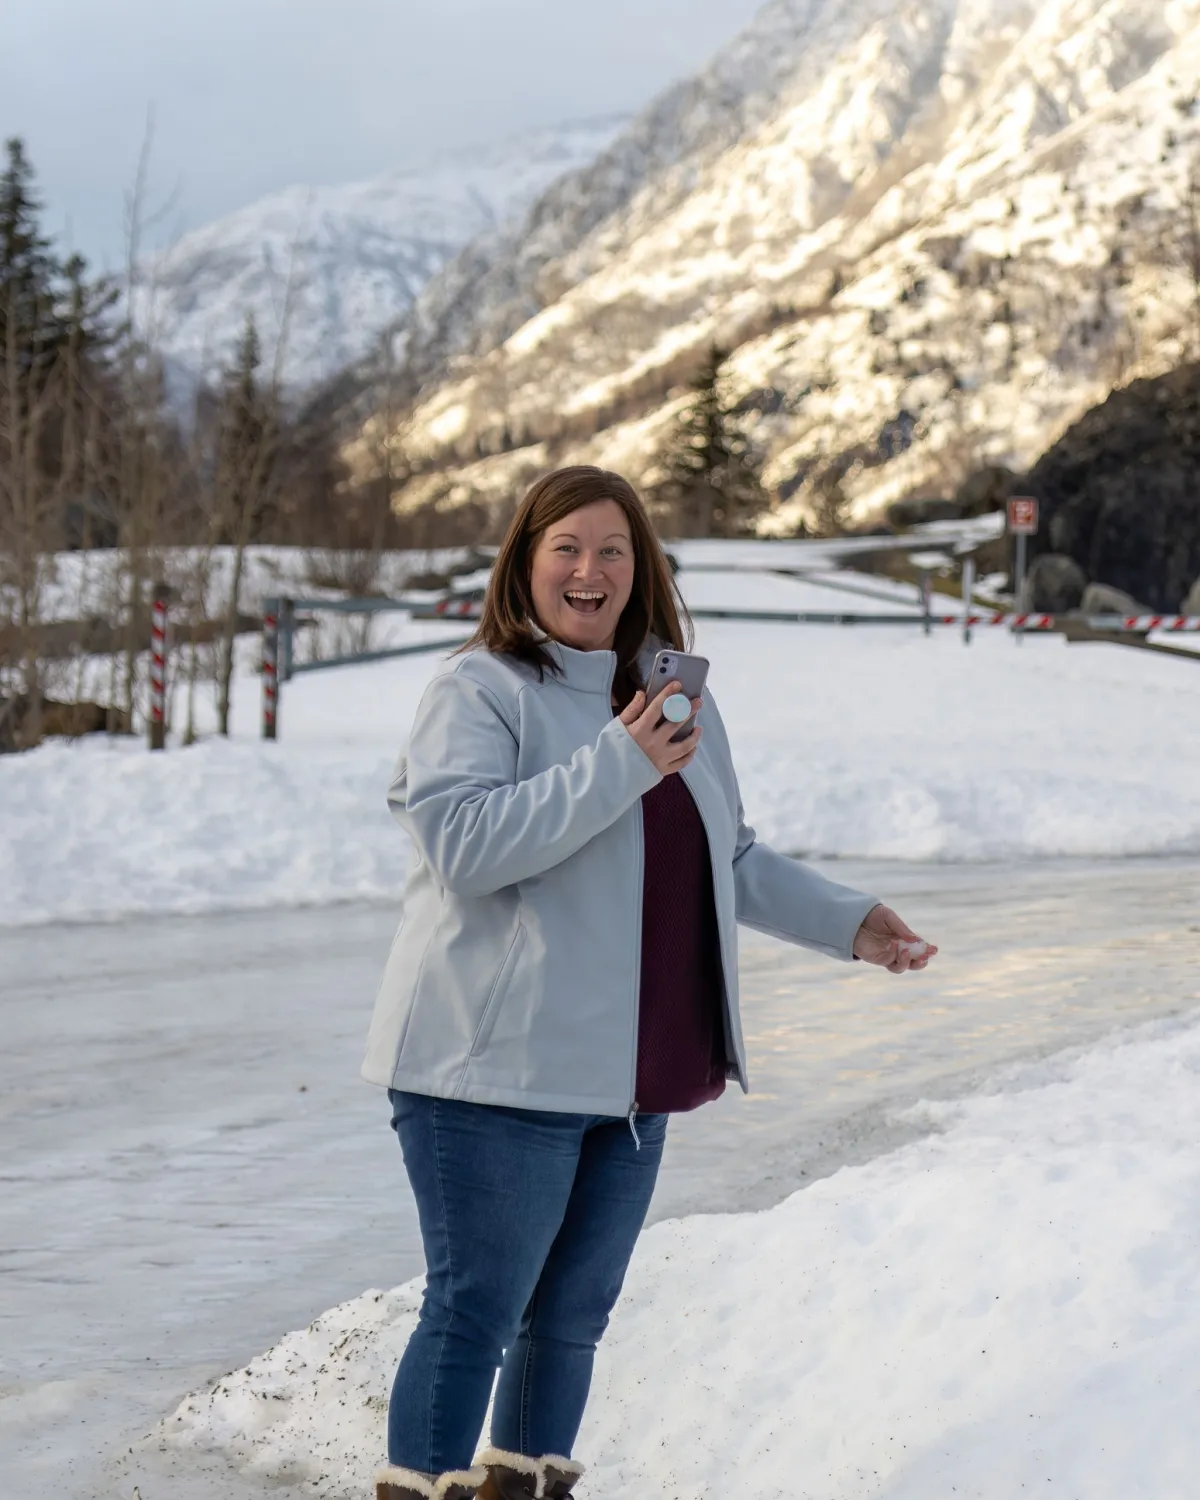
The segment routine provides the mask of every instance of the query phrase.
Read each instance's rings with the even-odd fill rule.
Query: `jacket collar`
[[[534,638],[542,648],[552,656],[559,668],[559,681],[583,693],[611,693],[613,677],[616,673],[616,651],[576,651],[573,646],[563,646],[561,640],[552,640],[539,625],[534,625]],[[637,665],[645,682],[661,644],[657,636],[646,636],[646,642],[637,654]]]
[[[547,637],[540,643],[559,669],[558,680],[568,687],[578,691],[610,694],[616,667],[616,656],[614,652],[601,650],[586,652],[577,650]]]
[[[616,653],[611,651],[598,651],[584,652],[566,646],[536,629],[535,636],[560,669],[559,681],[576,690],[610,694],[616,669]],[[644,682],[661,643],[651,635],[639,653],[638,663]]]

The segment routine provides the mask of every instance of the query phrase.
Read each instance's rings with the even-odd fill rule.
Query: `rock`
[[[84,701],[70,703],[42,697],[40,723],[35,726],[30,714],[30,703],[22,694],[12,698],[0,698],[0,753],[8,753],[32,747],[40,737],[60,736],[74,738],[89,734],[111,732],[126,734],[130,732],[128,716],[119,710],[110,711],[106,706],[94,702]]]
[[[1009,496],[1014,493],[1018,476],[1006,467],[993,465],[984,467],[969,475],[959,486],[954,498],[962,517],[974,517],[1002,509]]]
[[[1042,613],[1061,614],[1078,609],[1088,584],[1083,571],[1072,558],[1061,554],[1047,553],[1035,559],[1027,574],[1018,607],[1021,611]]]
[[[1123,591],[1106,584],[1093,582],[1087,585],[1083,593],[1080,609],[1086,615],[1105,614],[1118,614],[1127,616],[1154,613],[1151,608],[1142,604]]]
[[[1040,499],[1043,513],[1039,536],[1030,539],[1032,554],[1051,550],[1071,555],[1089,577],[1099,578],[1157,612],[1175,612],[1200,571],[1200,364],[1192,363],[1153,379],[1142,379],[1116,391],[1067,430],[1021,482],[1021,490]]]
[[[1180,612],[1189,615],[1200,616],[1200,577],[1198,577],[1180,605]]]

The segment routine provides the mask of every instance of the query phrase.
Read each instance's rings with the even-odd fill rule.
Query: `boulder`
[[[1088,584],[1083,571],[1071,557],[1054,553],[1048,553],[1036,558],[1026,576],[1018,608],[1023,611],[1042,613],[1061,614],[1078,609]]]
[[[1009,496],[1015,492],[1017,475],[1005,466],[989,465],[973,472],[959,485],[955,495],[955,501],[962,517],[973,517],[989,513],[1003,508]]]
[[[1108,614],[1132,615],[1154,613],[1152,609],[1142,604],[1123,591],[1106,584],[1092,582],[1084,590],[1080,607],[1082,612],[1087,615]]]
[[[1175,612],[1200,571],[1200,363],[1192,363],[1159,377],[1137,380],[1116,391],[1067,430],[1021,481],[1021,490],[1042,501],[1042,526],[1030,544],[1032,555],[1048,551],[1070,554],[1090,578],[1101,578],[1130,598],[1144,600],[1154,612]]]
[[[23,694],[8,698],[0,698],[0,753],[10,753],[30,747],[41,737],[60,736],[74,738],[89,734],[111,732],[126,734],[130,732],[128,716],[119,710],[110,711],[106,706],[90,701],[64,702],[42,696],[40,723],[35,726],[30,714],[30,702]]]

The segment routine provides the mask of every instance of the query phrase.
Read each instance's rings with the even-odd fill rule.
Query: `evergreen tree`
[[[217,441],[216,492],[218,533],[233,550],[231,579],[220,645],[218,715],[220,732],[228,735],[233,685],[234,645],[240,611],[246,547],[259,535],[268,512],[279,439],[274,398],[260,385],[261,345],[253,314],[248,314],[235,359],[223,381]]]
[[[78,482],[77,463],[85,406],[94,413],[111,408],[117,392],[107,383],[117,333],[111,313],[118,292],[105,281],[91,281],[84,258],[76,254],[61,262],[40,224],[41,205],[34,188],[34,173],[21,141],[13,138],[5,146],[6,163],[0,175],[0,393],[8,419],[1,428],[0,463],[11,469],[22,461],[16,449],[24,443],[26,455],[35,454],[39,481],[56,476],[66,489]],[[64,495],[64,503],[74,503],[74,496]],[[29,473],[21,484],[34,482]]]
[[[693,535],[739,536],[751,533],[756,518],[768,503],[755,456],[727,394],[723,369],[729,353],[713,344],[691,385],[692,399],[680,414],[673,446],[667,456],[668,487]]]
[[[41,205],[35,194],[33,170],[20,139],[6,141],[6,165],[0,176],[0,348],[8,371],[15,373],[18,380],[43,383],[68,332],[59,311],[64,272],[40,226]]]
[[[236,545],[256,539],[265,518],[267,483],[274,437],[270,401],[260,382],[261,342],[253,313],[247,314],[235,356],[223,379],[220,404],[217,463],[222,532],[226,540]]]

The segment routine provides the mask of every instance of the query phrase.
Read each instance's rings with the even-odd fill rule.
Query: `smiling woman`
[[[696,721],[679,740],[663,706],[681,683],[648,684],[656,652],[690,645],[690,625],[662,549],[633,486],[618,475],[583,465],[548,474],[524,497],[498,554],[478,633],[426,690],[388,799],[417,850],[373,1018],[363,1075],[386,1088],[420,1218],[429,1269],[420,1320],[398,1368],[388,1415],[389,1464],[377,1477],[377,1500],[567,1500],[584,1468],[570,1455],[587,1400],[596,1346],[608,1322],[653,1191],[670,1116],[712,1102],[732,1079],[749,1087],[739,1008],[736,923],[743,922],[830,956],[921,970],[937,952],[872,897],[836,884],[762,844],[745,823],[725,729],[713,701],[691,700]],[[490,1447],[471,1462],[498,1368]]]

